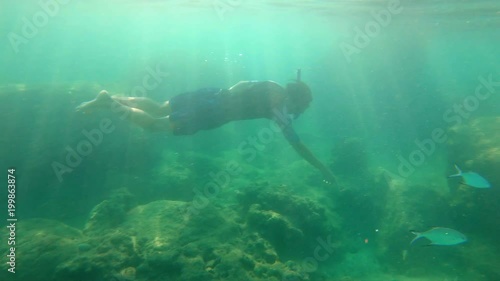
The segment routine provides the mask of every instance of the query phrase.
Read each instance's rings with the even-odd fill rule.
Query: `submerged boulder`
[[[187,202],[162,200],[136,206],[126,192],[98,204],[92,211],[83,232],[52,220],[26,220],[19,224],[23,231],[19,232],[18,251],[20,257],[16,275],[24,280],[45,281],[73,280],[88,281],[94,280],[147,281],[174,280],[190,281],[229,280],[260,280],[289,281],[315,280],[309,272],[305,272],[299,264],[304,257],[313,255],[314,247],[318,246],[317,238],[332,235],[334,227],[328,223],[325,209],[310,200],[257,188],[248,190],[240,199],[243,204],[237,206],[224,204],[216,200],[194,212],[189,211],[191,204]],[[1,280],[8,280],[6,267],[0,275]],[[4,252],[9,251],[4,244],[0,249]]]
[[[328,253],[329,262],[340,259],[343,254],[340,239],[339,223],[336,216],[319,203],[310,199],[291,194],[286,186],[271,186],[267,184],[253,184],[238,194],[241,217],[245,219],[246,232],[253,231],[268,242],[276,252],[276,258],[282,261],[289,261],[301,262],[305,258],[313,254],[319,244],[318,239],[327,239],[335,245],[328,245],[333,249],[328,249],[332,254]]]
[[[453,165],[457,164],[464,172],[471,171],[478,173],[490,182],[491,188],[480,189],[460,184],[460,180],[450,179],[449,183],[453,191],[451,197],[449,215],[462,226],[462,231],[476,235],[487,241],[491,241],[492,249],[499,251],[500,247],[496,242],[498,238],[498,232],[493,231],[492,226],[497,225],[500,218],[500,213],[492,210],[500,210],[500,174],[497,169],[500,165],[500,117],[491,116],[472,119],[468,122],[452,127],[449,131],[448,145],[450,174],[455,172]]]
[[[1,264],[0,280],[23,280],[38,281],[57,280],[55,268],[66,261],[79,256],[82,243],[84,243],[84,237],[80,230],[71,227],[57,221],[45,219],[27,219],[16,222],[16,236],[15,245],[10,246],[5,243],[0,243],[0,253],[7,255],[11,246],[15,247],[16,262],[15,267],[15,274],[8,272],[9,265],[6,262]],[[5,237],[9,236],[5,227],[0,230],[1,237]]]
[[[474,170],[487,178],[493,186],[500,185],[500,175],[497,171],[500,164],[500,117],[482,117],[476,118],[466,123],[452,127],[449,131],[447,145],[449,153],[449,166],[452,167],[456,164],[461,167],[463,171]]]
[[[134,208],[129,212],[126,220],[120,228],[136,238],[138,251],[143,260],[137,269],[137,280],[191,280],[280,280],[284,273],[290,271],[287,266],[279,262],[276,253],[270,244],[262,243],[261,247],[251,247],[255,242],[263,239],[257,235],[250,235],[242,232],[242,227],[233,220],[234,214],[225,209],[221,209],[211,205],[206,206],[197,214],[187,211],[190,205],[184,202],[161,200]]]

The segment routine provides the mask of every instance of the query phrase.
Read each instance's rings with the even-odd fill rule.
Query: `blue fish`
[[[441,245],[446,246],[455,245],[463,243],[467,241],[467,237],[463,234],[453,229],[440,227],[436,227],[424,232],[419,232],[412,230],[409,231],[417,236],[410,242],[410,246],[417,240],[421,238],[427,238],[431,243],[427,245]]]
[[[464,184],[472,187],[479,188],[490,188],[491,184],[484,178],[478,174],[474,172],[462,172],[459,167],[456,164],[455,167],[457,169],[458,173],[453,175],[448,176],[448,178],[453,177],[462,177],[463,181]]]

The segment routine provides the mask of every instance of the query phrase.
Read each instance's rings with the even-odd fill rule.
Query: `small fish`
[[[474,172],[462,172],[460,168],[456,165],[455,166],[456,170],[457,168],[458,174],[448,176],[448,178],[453,177],[462,177],[463,181],[464,184],[472,187],[479,188],[490,188],[491,186],[489,182],[484,178],[478,174]]]
[[[468,238],[463,234],[455,230],[448,228],[438,227],[434,227],[427,231],[423,232],[419,232],[412,230],[409,231],[416,235],[416,236],[410,243],[411,246],[417,239],[424,238],[428,239],[431,243],[428,245],[454,245],[466,242]]]

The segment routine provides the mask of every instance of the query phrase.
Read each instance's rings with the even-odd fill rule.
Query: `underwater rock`
[[[98,235],[103,232],[103,230],[109,229],[115,227],[119,225],[125,220],[126,212],[121,205],[114,202],[110,200],[105,200],[94,207],[91,212],[89,220],[87,222],[84,229],[84,233],[88,235]]]
[[[149,184],[146,190],[151,198],[166,198],[170,200],[174,200],[187,201],[192,199],[192,187],[196,185],[195,175],[191,169],[173,160],[166,165],[157,169],[155,176],[153,178],[153,182]],[[151,188],[151,190],[147,189]]]
[[[125,220],[126,212],[135,205],[133,195],[125,189],[118,189],[111,195],[110,199],[105,200],[94,207],[90,213],[90,216],[85,226],[84,231],[85,234],[90,236],[95,235],[99,235],[105,232],[111,228],[117,227],[119,225]]]
[[[345,177],[353,179],[358,179],[364,175],[368,172],[368,154],[361,138],[347,138],[335,144],[332,150],[332,161],[330,165],[331,170]]]
[[[240,210],[211,204],[202,209],[197,215],[188,211],[190,204],[185,202],[161,200],[138,206],[126,212],[124,205],[110,199],[99,204],[93,211],[84,233],[59,223],[45,220],[24,220],[23,232],[35,239],[19,238],[20,248],[23,258],[18,265],[34,269],[19,271],[24,280],[45,281],[79,280],[84,281],[102,280],[137,281],[155,281],[168,280],[191,281],[230,280],[257,281],[310,280],[298,267],[289,262],[283,264],[276,248],[279,243],[278,239],[270,236],[272,231],[285,233],[287,243],[302,243],[305,232],[297,227],[298,223],[290,219],[285,213],[293,213],[291,209],[287,211],[285,204],[280,207],[281,213],[273,210],[267,210],[255,205],[248,216],[240,217]],[[269,233],[259,233],[247,224],[269,228]],[[294,206],[304,208],[309,205],[299,201]],[[118,211],[118,219],[111,212]],[[110,218],[115,221],[107,222]]]
[[[82,244],[78,244],[78,249],[79,253],[83,253],[88,251],[92,249],[92,246],[90,244],[86,243],[80,243]]]
[[[286,217],[276,212],[269,210],[262,210],[261,206],[257,204],[252,204],[248,212],[248,221],[249,225],[258,230],[261,235],[265,238],[275,247],[276,251],[286,256],[291,256],[296,249],[289,246],[303,248],[304,235],[302,231],[294,226]],[[271,257],[272,260],[276,260],[278,257]]]
[[[136,276],[136,268],[130,266],[125,268],[120,271],[119,275],[122,279],[129,280],[135,280]]]
[[[236,213],[229,209],[222,209],[211,204],[202,209],[199,214],[194,214],[188,211],[190,204],[185,202],[161,200],[138,206],[130,211],[125,221],[119,229],[136,237],[138,251],[141,258],[141,264],[137,265],[136,280],[162,280],[204,281],[215,280],[281,280],[285,273],[292,274],[296,272],[280,262],[275,250],[269,242],[258,234],[243,232],[243,228],[234,222],[231,218],[236,217]],[[283,224],[277,220],[278,225]]]
[[[163,154],[162,164],[158,165],[152,172],[152,177],[147,179],[147,183],[141,185],[141,189],[137,191],[148,201],[157,200],[158,198],[167,199],[173,201],[191,201],[193,198],[193,187],[199,185],[199,182],[209,182],[212,178],[203,178],[203,175],[208,176],[211,171],[217,171],[220,167],[215,165],[213,160],[203,155],[198,155],[191,152],[176,153],[172,152]]]
[[[480,208],[485,209],[498,209],[500,205],[499,201],[494,199],[500,197],[500,189],[496,188],[500,186],[500,173],[497,172],[500,165],[500,125],[500,117],[483,117],[474,119],[469,122],[451,128],[448,133],[449,137],[447,143],[449,158],[448,166],[450,167],[450,174],[454,174],[454,165],[458,165],[465,172],[472,170],[488,180],[491,184],[492,188],[486,192],[479,192],[461,184],[459,180],[449,179],[449,185],[453,187],[458,187],[459,192],[453,192],[452,206],[462,205],[467,209],[471,210]],[[498,221],[498,216],[492,220]],[[452,188],[452,190],[456,190],[457,188]]]
[[[454,222],[462,226],[461,231],[481,234],[480,239],[491,241],[492,251],[499,251],[500,247],[497,242],[499,230],[494,228],[500,220],[500,212],[496,211],[500,209],[500,174],[497,169],[500,165],[500,117],[492,117],[475,118],[463,124],[452,127],[448,132],[447,148],[448,147],[450,174],[454,172],[454,165],[458,164],[463,171],[473,171],[478,173],[489,181],[492,187],[484,190],[480,190],[463,185],[457,180],[449,179],[449,184],[452,188],[449,213]]]
[[[481,117],[473,119],[469,122],[458,125],[453,127],[448,130],[448,140],[446,144],[450,155],[449,160],[450,171],[455,164],[460,166],[465,172],[468,169],[474,170],[484,176],[495,186],[495,182],[499,184],[500,176],[495,168],[500,164],[500,117]]]
[[[448,165],[450,168],[450,174],[455,174],[454,165],[458,165],[464,172],[473,171],[479,174],[490,182],[492,187],[490,190],[479,191],[467,186],[461,185],[460,180],[450,179],[448,181],[452,191],[452,196],[450,205],[454,208],[453,213],[457,214],[456,219],[469,226],[471,222],[484,224],[484,229],[485,233],[491,233],[487,229],[492,222],[497,222],[500,218],[497,212],[492,212],[487,210],[495,210],[500,208],[500,202],[496,199],[500,194],[500,189],[494,187],[500,187],[500,173],[497,172],[500,165],[500,129],[500,117],[479,117],[462,124],[454,126],[448,130],[448,137],[447,146],[449,158]],[[460,214],[465,213],[471,213],[466,222]],[[483,216],[483,214],[487,212],[489,216]]]
[[[263,238],[260,234],[256,233],[250,233],[252,234],[245,235],[244,239],[246,246],[244,249],[248,256],[242,257],[241,262],[246,266],[253,269],[257,263],[263,264],[264,263],[273,264],[279,261],[279,258],[274,248],[268,240]]]
[[[432,259],[429,259],[429,251],[418,251],[418,247],[411,247],[410,242],[414,237],[409,230],[424,230],[434,226],[443,226],[455,227],[454,223],[448,216],[449,209],[447,195],[425,185],[415,184],[403,178],[394,177],[382,170],[377,182],[376,189],[380,191],[380,196],[372,199],[383,204],[373,205],[377,220],[370,232],[363,234],[370,239],[365,241],[375,247],[375,255],[366,260],[367,264],[376,265],[377,261],[393,272],[398,272],[402,274],[412,274],[423,275],[433,270],[437,275],[442,268],[435,265],[440,262],[445,263],[450,260],[447,256],[450,252],[440,251],[432,251]],[[354,254],[362,251],[367,245],[360,240],[358,248]],[[423,271],[414,274],[415,268],[429,268],[428,272]]]
[[[256,184],[247,188],[238,194],[238,198],[240,203],[242,216],[246,217],[248,224],[252,230],[256,231],[271,243],[281,259],[285,260],[289,258],[303,258],[303,253],[312,251],[317,243],[316,239],[319,237],[326,237],[330,235],[337,236],[338,231],[337,226],[332,223],[327,214],[327,210],[316,202],[296,195],[290,195],[284,187],[276,187],[265,184]],[[341,251],[336,251],[340,255]]]
[[[233,224],[225,220],[216,208],[212,206],[206,206],[201,214],[193,215],[188,212],[189,204],[184,202],[161,200],[137,207],[130,211],[128,216],[123,225],[123,229],[135,234],[140,242],[141,253],[145,260],[144,264],[151,269],[145,279],[154,280],[163,276],[169,276],[175,280],[212,280],[214,275],[217,275],[220,269],[218,265],[221,257],[215,253],[222,251],[213,247],[224,248],[228,237],[233,237],[237,235],[239,229]],[[142,277],[144,273],[139,272],[137,276]]]
[[[18,230],[16,238],[16,271],[14,279],[12,273],[6,271],[9,265],[3,262],[1,266],[0,280],[21,280],[39,281],[56,280],[54,269],[60,264],[77,256],[78,256],[78,245],[85,239],[81,231],[56,221],[44,219],[27,219],[17,222]],[[0,253],[8,253],[9,246],[5,243],[0,243]],[[1,237],[7,237],[6,228],[0,230]]]
[[[139,254],[134,236],[129,235],[117,230],[101,233],[100,237],[88,237],[85,243],[89,245],[90,249],[58,265],[56,269],[56,274],[57,280],[94,280],[98,277],[106,279],[119,276],[124,280],[135,280],[135,267],[142,262]]]

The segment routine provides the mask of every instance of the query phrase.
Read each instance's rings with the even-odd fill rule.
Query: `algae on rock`
[[[24,280],[37,281],[58,280],[56,268],[65,261],[70,260],[79,255],[79,244],[83,243],[84,237],[80,230],[75,229],[57,221],[45,219],[28,219],[21,220],[16,223],[18,230],[16,238],[16,268],[15,279],[11,279],[13,274],[7,271],[8,263],[2,263],[0,275],[0,280]],[[5,243],[0,243],[0,252],[4,253],[8,253],[9,246]],[[5,238],[6,228],[2,228],[0,232]]]

